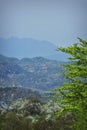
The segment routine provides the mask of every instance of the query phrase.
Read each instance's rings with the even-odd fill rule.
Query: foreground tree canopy
[[[63,83],[65,84],[59,88],[56,89],[56,94],[55,96],[58,101],[61,105],[63,109],[62,109],[63,111],[61,112],[65,112],[65,111],[69,112],[73,112],[75,114],[76,120],[76,124],[75,129],[78,130],[87,130],[87,41],[84,40],[80,38],[77,39],[79,39],[79,43],[75,43],[71,46],[67,48],[58,48],[57,51],[61,51],[63,52],[71,55],[72,56],[68,59],[71,61],[67,63],[69,64],[64,65],[65,69],[66,69],[65,76],[68,81],[67,83]]]

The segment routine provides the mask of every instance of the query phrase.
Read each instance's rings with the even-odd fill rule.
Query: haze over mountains
[[[62,61],[66,61],[67,60],[67,56],[64,54],[60,52],[57,52],[56,50],[57,46],[54,44],[48,41],[41,41],[30,38],[22,38],[13,37],[9,38],[0,38],[0,54],[11,57],[15,57],[20,59],[21,58],[25,58],[25,57],[27,58],[40,57],[38,56],[54,60]]]
[[[38,93],[33,91],[38,91],[38,90],[43,92],[48,91],[49,91],[54,88],[62,85],[64,81],[64,77],[62,74],[63,67],[60,65],[66,61],[67,61],[67,57],[66,55],[56,51],[57,46],[54,44],[50,42],[46,41],[39,41],[34,39],[28,38],[20,38],[12,37],[12,38],[5,39],[7,38],[0,38],[0,82],[0,88],[1,88],[0,92],[1,96],[0,99],[4,100],[12,98],[15,99],[19,97],[24,97],[28,96],[29,97],[33,95],[39,96],[38,95]],[[5,91],[9,90],[8,93]],[[26,93],[28,90],[28,94]],[[18,94],[19,96],[16,95]]]

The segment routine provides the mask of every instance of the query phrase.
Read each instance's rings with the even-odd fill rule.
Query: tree
[[[2,111],[0,109],[0,130],[3,130],[4,126],[5,118],[5,114],[2,114]]]
[[[75,128],[73,129],[80,130],[87,130],[87,41],[84,40],[80,38],[77,39],[79,39],[79,43],[74,43],[72,46],[65,48],[62,47],[57,49],[57,51],[61,51],[63,52],[71,55],[70,59],[69,57],[70,62],[64,66],[66,70],[65,75],[66,79],[68,79],[68,82],[63,84],[64,85],[59,88],[57,88],[55,92],[56,92],[56,96],[55,96],[60,103],[62,108],[63,108],[63,113],[64,111],[73,112],[75,114],[76,122]]]
[[[3,128],[1,129],[0,130],[30,130],[34,129],[32,128],[32,124],[31,120],[23,117],[23,118],[18,116],[16,113],[12,112],[8,112],[5,117],[5,120]]]

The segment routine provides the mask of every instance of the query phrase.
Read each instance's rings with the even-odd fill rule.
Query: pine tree
[[[68,80],[68,82],[63,84],[64,85],[59,88],[57,88],[55,92],[56,92],[56,96],[55,97],[57,98],[58,102],[60,102],[63,109],[63,111],[74,112],[76,117],[76,125],[74,129],[79,130],[87,130],[87,41],[84,40],[80,38],[77,39],[79,39],[79,43],[74,43],[72,46],[65,48],[62,47],[57,49],[58,51],[62,51],[63,52],[71,55],[70,59],[69,57],[70,62],[68,64],[64,65],[65,69],[66,69],[65,76]]]

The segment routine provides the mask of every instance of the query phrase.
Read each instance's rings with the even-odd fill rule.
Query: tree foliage
[[[63,47],[57,49],[58,51],[62,51],[63,52],[71,55],[70,59],[69,57],[70,62],[68,64],[64,65],[65,69],[66,69],[65,76],[68,80],[68,82],[63,84],[64,85],[59,88],[57,88],[55,92],[56,92],[56,96],[55,96],[60,103],[63,109],[63,111],[72,112],[75,114],[76,122],[75,128],[73,129],[80,130],[86,130],[87,128],[87,123],[86,125],[87,119],[87,87],[87,41],[84,40],[80,38],[77,39],[79,39],[79,43],[75,43],[69,47],[65,48],[61,48]]]

